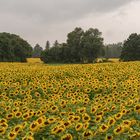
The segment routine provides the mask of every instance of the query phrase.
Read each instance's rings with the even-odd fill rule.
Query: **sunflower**
[[[81,121],[79,120],[81,119],[80,116],[73,116],[73,117],[72,121],[75,122]]]
[[[137,121],[134,119],[131,120],[131,125],[135,125]]]
[[[2,127],[6,129],[8,128],[8,123],[4,122],[2,122],[1,124],[0,122],[0,127]]]
[[[123,114],[122,113],[118,113],[116,114],[115,114],[114,118],[117,120],[121,119]]]
[[[110,117],[109,116],[108,122],[108,126],[111,126],[115,124],[116,120],[114,118]]]
[[[7,123],[7,119],[4,118],[0,120],[0,123]]]
[[[97,123],[98,123],[102,120],[102,116],[101,115],[97,115],[99,116],[96,116],[94,121]]]
[[[68,113],[66,112],[61,112],[59,113],[61,117],[63,117]]]
[[[56,122],[56,118],[52,117],[51,117],[47,119],[47,122],[50,124]]]
[[[23,120],[28,120],[30,118],[30,114],[27,112],[26,114],[25,112],[22,116]]]
[[[63,122],[63,123],[66,128],[68,128],[72,125],[71,122],[72,121],[67,121]]]
[[[106,135],[105,140],[113,140],[113,136],[111,135]]]
[[[86,93],[90,93],[91,91],[91,89],[89,88],[85,88],[84,91]]]
[[[85,114],[82,114],[82,121],[84,122],[88,122],[92,119],[91,118],[87,113],[83,113]]]
[[[22,112],[19,112],[19,111],[15,113],[15,117],[18,118],[20,118],[22,116]]]
[[[33,132],[37,131],[38,127],[39,127],[38,122],[35,121],[31,123],[30,126],[30,130]]]
[[[1,128],[0,129],[0,136],[5,134],[6,130],[7,129],[3,127]]]
[[[41,126],[44,124],[45,118],[41,117],[37,119],[36,121],[40,127]]]
[[[49,125],[49,122],[46,120],[45,122],[44,120],[43,127],[45,127]]]
[[[125,127],[123,128],[129,129],[131,125],[131,121],[129,120],[123,120],[122,125],[123,126]]]
[[[8,134],[8,138],[9,140],[13,140],[17,137],[17,133],[16,132],[12,132],[12,131]]]
[[[15,114],[11,113],[7,115],[6,118],[8,120],[12,119],[14,116],[14,115]]]
[[[135,109],[134,107],[135,112],[139,113],[140,115],[140,104],[135,105]]]
[[[54,132],[56,132],[53,134],[58,134],[64,132],[65,129],[61,127],[57,127]]]
[[[99,112],[98,113],[97,111],[96,116],[100,116],[98,115],[103,116],[104,114],[104,112],[102,111]]]
[[[22,123],[22,128],[24,129],[28,124],[26,121]]]
[[[97,107],[91,107],[91,113],[93,113],[93,114],[97,111]]]
[[[58,111],[58,107],[54,105],[51,107],[51,113],[57,112]]]
[[[85,122],[83,125],[83,129],[85,130],[88,129],[89,125],[89,122]]]
[[[32,136],[25,136],[25,137],[21,139],[23,140],[34,140],[34,137]]]
[[[71,134],[70,133],[63,135],[61,138],[61,140],[73,140],[73,138]]]
[[[75,130],[78,131],[79,131],[83,128],[83,124],[81,123],[77,123],[75,126]]]
[[[116,135],[120,134],[124,132],[124,127],[120,125],[121,126],[117,126],[113,131],[115,135]]]
[[[92,136],[93,136],[93,132],[90,130],[85,130],[82,135],[83,135],[84,138],[88,138]]]
[[[77,110],[78,113],[82,114],[86,112],[86,108],[84,107],[82,107],[78,109]]]
[[[108,125],[104,124],[103,124],[99,127],[99,131],[103,133],[107,131],[108,129]]]
[[[8,106],[5,108],[5,111],[9,111],[11,108],[12,107]]]
[[[121,110],[121,112],[124,116],[127,112],[127,111],[125,108]]]
[[[23,127],[22,125],[18,125],[14,127],[13,132],[17,133],[21,132],[21,131]]]

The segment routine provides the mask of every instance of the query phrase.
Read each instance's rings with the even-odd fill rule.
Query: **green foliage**
[[[32,57],[39,58],[40,58],[41,54],[41,53],[43,50],[42,46],[41,48],[39,44],[36,44],[33,50]]]
[[[122,61],[133,61],[140,60],[140,35],[135,33],[134,33],[130,35],[128,39],[124,42],[122,51],[121,56],[122,57],[120,57]]]
[[[46,43],[45,50],[48,50],[50,47],[50,43],[47,39]]]
[[[122,45],[124,45],[120,42],[121,43],[113,44],[109,44],[104,47],[105,54],[105,58],[119,58],[121,54],[122,49]]]
[[[29,43],[18,36],[14,34],[6,33],[0,33],[0,61],[3,62],[12,62],[16,61],[21,62],[26,62],[26,58],[31,56],[32,51],[32,47],[28,44]]]
[[[67,43],[65,43],[59,44],[57,40],[55,42],[53,46],[49,49],[45,49],[41,56],[41,59],[46,63],[85,63],[92,63],[96,58],[104,53],[103,50],[103,39],[101,36],[101,31],[100,33],[98,29],[95,29],[91,28],[84,32],[82,28],[80,28],[76,27],[73,32],[68,33],[67,38]]]

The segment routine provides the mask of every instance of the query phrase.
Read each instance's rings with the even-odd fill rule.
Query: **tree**
[[[22,62],[26,62],[26,58],[29,57],[31,57],[32,52],[32,48],[30,44],[26,41],[19,37],[18,35],[7,33],[3,32],[5,33],[0,33],[0,61],[5,62],[12,62],[17,61]]]
[[[59,47],[60,45],[56,39],[53,45],[53,47]]]
[[[46,43],[45,50],[49,50],[50,48],[50,43],[47,39]]]
[[[103,47],[103,38],[101,36],[101,32],[98,31],[100,30],[91,28],[87,30],[84,34],[84,35],[81,40],[82,40],[81,43],[81,48],[82,46],[80,53],[80,57],[82,62],[92,63],[94,59],[95,60],[100,54],[101,56],[101,52]]]
[[[84,32],[83,28],[77,27],[72,32],[68,33],[67,38],[67,43],[65,43],[59,44],[57,40],[55,42],[53,46],[53,47],[48,50],[45,50],[42,54],[42,60],[46,63],[53,62],[58,63],[56,62],[63,63],[91,63],[99,56],[103,55],[103,39],[101,36],[101,32],[97,29],[90,28],[90,29]]]
[[[111,44],[105,45],[104,49],[105,53],[105,57],[108,58],[119,58],[121,54],[122,49],[122,45],[123,45],[120,41],[119,43],[113,44]]]
[[[67,42],[69,49],[70,47],[70,52],[69,52],[71,57],[70,60],[71,62],[75,63],[80,62],[80,55],[81,41],[84,34],[84,32],[82,28],[78,27],[76,27],[73,32],[68,33],[67,38]]]
[[[131,34],[125,42],[124,41],[122,52],[120,58],[122,61],[133,61],[140,60],[140,35],[136,33],[132,33],[134,34]]]
[[[36,44],[33,50],[32,57],[39,58],[40,58],[41,54],[41,53],[43,50],[43,48],[38,44]]]

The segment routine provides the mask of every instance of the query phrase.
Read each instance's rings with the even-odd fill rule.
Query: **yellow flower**
[[[68,133],[68,134],[63,135],[61,138],[61,140],[73,140],[73,139],[72,135]]]
[[[38,123],[35,121],[30,124],[30,129],[32,132],[37,131],[38,127]]]
[[[113,136],[109,135],[106,135],[105,140],[113,140]]]
[[[91,113],[93,113],[93,114],[97,111],[97,107],[91,107]]]
[[[34,140],[34,137],[32,136],[25,136],[25,137],[21,139],[23,140]]]
[[[86,113],[82,114],[82,120],[83,122],[87,122],[91,120],[90,116]]]
[[[89,123],[87,122],[83,124],[83,128],[84,130],[88,129],[89,125]]]
[[[140,104],[137,104],[135,107],[135,112],[139,113],[140,115]]]
[[[8,135],[8,139],[10,140],[14,140],[17,136],[17,133],[15,132],[10,132]]]
[[[109,116],[108,122],[108,126],[111,126],[115,124],[116,120],[114,118],[110,117]]]
[[[83,124],[81,123],[77,123],[75,126],[76,131],[80,131],[83,127]]]
[[[13,132],[17,133],[21,131],[23,127],[22,125],[18,125],[14,127]]]
[[[4,118],[0,120],[0,123],[5,123],[3,122],[7,123],[7,119]]]
[[[15,114],[11,113],[7,115],[6,118],[8,120],[12,119],[14,116],[14,115]]]
[[[123,120],[122,126],[123,124],[124,128],[128,128],[126,129],[130,128],[131,122],[130,120]]]
[[[113,132],[114,132],[115,136],[116,135],[120,134],[124,132],[124,127],[120,125],[121,126],[117,126],[117,128],[115,128]]]
[[[41,117],[39,117],[36,121],[40,127],[41,126],[44,124],[45,118]]]
[[[73,122],[77,122],[80,121],[80,116],[73,116],[72,120]]]
[[[0,129],[0,136],[5,134],[6,130],[7,129],[3,127],[1,128]]]
[[[51,117],[47,119],[48,123],[50,124],[55,122],[56,120],[56,118]]]
[[[99,128],[99,131],[102,132],[102,133],[107,131],[108,130],[108,126],[106,124],[102,124]]]
[[[97,123],[98,123],[102,120],[102,116],[100,114],[98,117],[97,115],[94,121]]]
[[[0,122],[0,127],[2,127],[6,129],[8,128],[8,124],[5,122],[1,123]]]
[[[77,109],[77,112],[82,114],[86,112],[86,108],[84,107]]]
[[[66,121],[63,123],[66,128],[69,128],[71,125],[71,121]]]
[[[61,127],[57,127],[54,131],[53,133],[56,134],[62,133],[65,129]]]
[[[15,117],[18,118],[20,118],[22,116],[22,112],[19,112],[19,111],[15,113]]]
[[[116,120],[122,119],[121,118],[123,114],[121,113],[116,113],[118,114],[114,114],[116,115],[114,116]]]
[[[31,117],[30,116],[28,112],[26,114],[25,112],[22,116],[23,120],[27,120]]]
[[[83,133],[83,137],[86,138],[88,138],[92,136],[93,134],[94,133],[90,130],[85,130]]]

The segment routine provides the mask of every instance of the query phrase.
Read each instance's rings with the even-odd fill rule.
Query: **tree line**
[[[85,31],[81,28],[80,27],[76,27],[73,31],[67,34],[67,41],[64,43],[60,43],[56,40],[52,46],[50,46],[50,42],[46,40],[46,45],[44,50],[39,44],[36,44],[34,48],[32,48],[30,44],[19,36],[14,34],[6,33],[0,33],[0,62],[26,62],[26,58],[31,57],[35,57],[39,58],[46,63],[93,63],[98,57],[107,58],[120,58],[121,61],[129,61],[140,60],[140,35],[136,33],[131,34],[123,43],[110,44],[104,45],[104,40],[102,36],[102,34],[98,29],[90,28],[89,29]]]
[[[26,62],[26,58],[29,57],[31,57],[32,53],[32,49],[33,50],[30,44],[17,35],[8,33],[0,33],[0,62]]]

